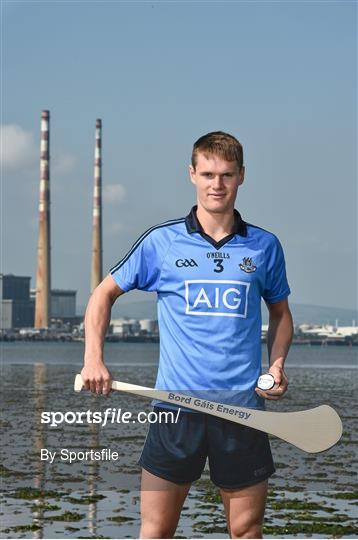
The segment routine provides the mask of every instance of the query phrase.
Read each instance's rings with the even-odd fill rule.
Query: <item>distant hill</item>
[[[357,311],[342,308],[300,304],[290,303],[295,325],[299,325],[304,323],[321,324],[336,324],[336,320],[339,326],[351,326],[354,319],[357,326],[358,322],[358,315]],[[263,313],[263,318],[267,318]]]
[[[306,323],[319,324],[335,324],[337,319],[339,326],[351,326],[353,319],[358,325],[358,313],[353,310],[340,308],[290,303],[295,325]],[[112,318],[157,319],[156,308],[156,304],[155,300],[150,300],[127,302],[122,304],[119,298],[112,311]],[[262,311],[263,323],[267,325],[268,320],[266,307],[264,305]]]

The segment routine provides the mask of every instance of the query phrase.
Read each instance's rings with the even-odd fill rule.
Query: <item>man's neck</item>
[[[235,220],[234,217],[234,208],[228,210],[228,211],[220,213],[213,213],[209,212],[202,207],[198,204],[197,210],[196,212],[197,218],[200,223],[202,227],[204,232],[211,237],[216,241],[219,241],[223,238],[233,233]]]

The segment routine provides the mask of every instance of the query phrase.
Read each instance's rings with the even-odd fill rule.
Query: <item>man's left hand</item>
[[[273,400],[277,400],[281,398],[283,394],[287,391],[288,385],[288,379],[286,374],[283,368],[273,366],[269,368],[269,373],[273,375],[275,382],[275,386],[270,390],[265,391],[260,389],[256,386],[255,390],[258,395],[266,399]]]

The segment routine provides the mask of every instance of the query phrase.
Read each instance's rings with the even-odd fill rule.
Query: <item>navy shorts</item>
[[[157,422],[150,425],[139,462],[142,467],[154,475],[175,483],[190,483],[200,478],[207,459],[209,460],[210,476],[213,483],[219,487],[230,489],[240,488],[258,483],[270,477],[275,471],[268,435],[260,431],[226,420],[202,413],[194,413],[181,411],[177,423],[163,423]],[[154,411],[169,410],[159,407],[154,407]]]

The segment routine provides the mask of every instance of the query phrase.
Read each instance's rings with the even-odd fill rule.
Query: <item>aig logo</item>
[[[197,267],[198,265],[195,260],[191,259],[178,259],[175,264],[176,264],[177,267]]]
[[[185,280],[186,314],[191,315],[238,317],[247,318],[248,294],[250,284],[242,281],[224,280]]]

